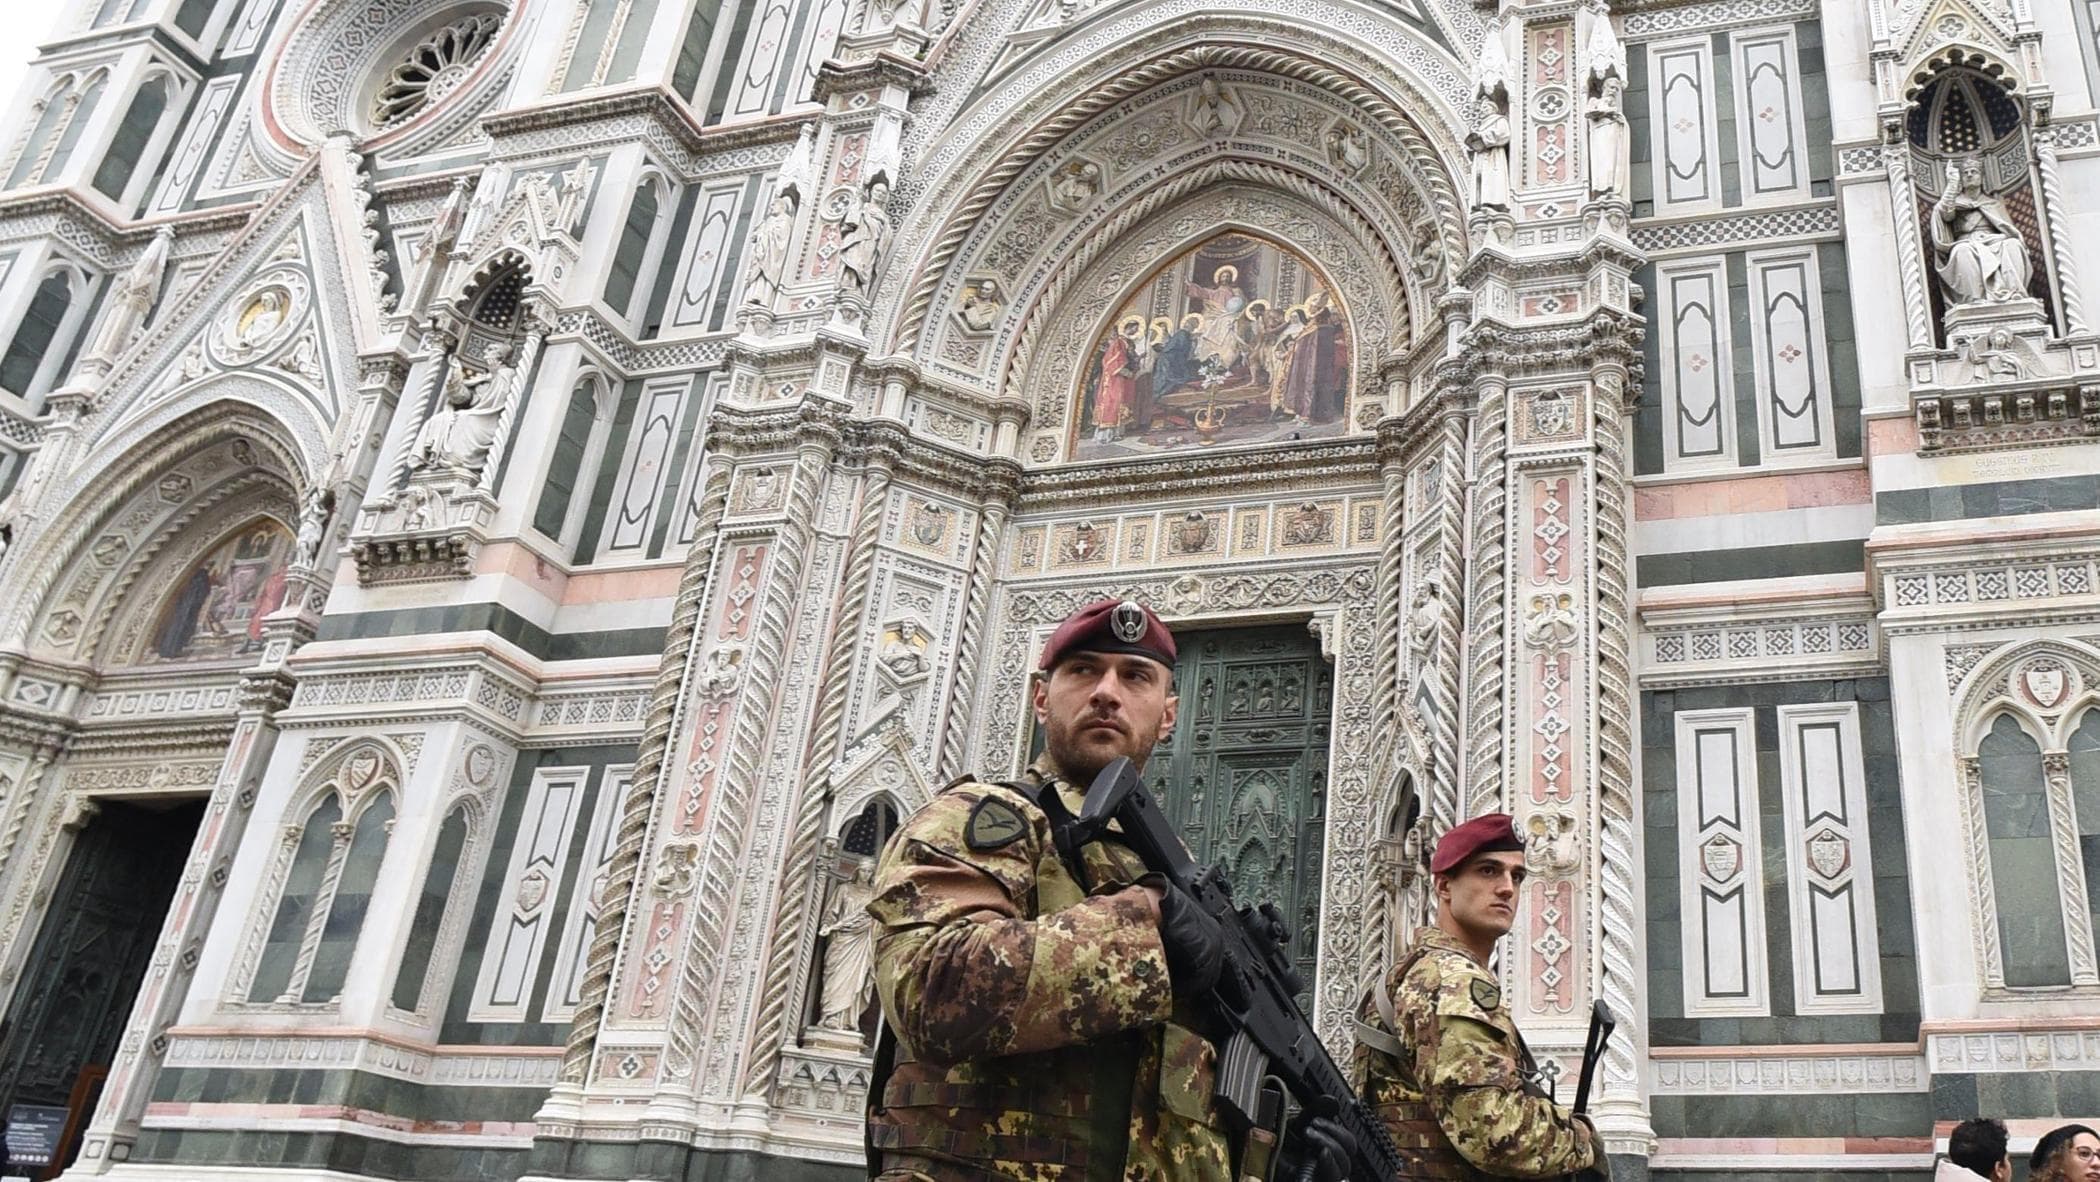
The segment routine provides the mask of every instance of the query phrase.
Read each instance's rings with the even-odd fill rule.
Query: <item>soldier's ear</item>
[[[1047,689],[1048,673],[1044,671],[1037,671],[1030,674],[1032,707],[1036,721],[1040,724],[1047,724]]]

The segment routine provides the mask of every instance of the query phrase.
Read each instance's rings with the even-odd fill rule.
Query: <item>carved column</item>
[[[2096,965],[2093,922],[2084,901],[2088,898],[2080,846],[2077,808],[2073,793],[2069,753],[2055,750],[2042,756],[2046,788],[2048,821],[2068,945],[2072,984],[2077,985],[2100,985],[2100,965]]]
[[[1900,118],[1883,122],[1882,147],[1896,237],[1909,348],[1914,351],[1933,347],[1928,300],[1927,280],[1916,198],[1910,172],[1910,153],[1905,123]]]
[[[2065,197],[2059,171],[2053,126],[2041,125],[2031,129],[2030,136],[2040,192],[2042,210],[2048,229],[2049,243],[2067,334],[2082,334],[2088,332],[2071,244],[2072,239],[2064,203]]]

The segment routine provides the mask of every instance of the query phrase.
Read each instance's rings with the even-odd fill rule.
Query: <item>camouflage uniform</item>
[[[1432,926],[1417,930],[1417,947],[1387,979],[1387,997],[1372,997],[1359,1015],[1354,1067],[1366,1102],[1373,1107],[1410,1163],[1411,1178],[1472,1180],[1490,1177],[1545,1178],[1591,1169],[1608,1170],[1593,1126],[1528,1083],[1534,1064],[1504,1005],[1496,980],[1454,937]]]
[[[1133,884],[1145,868],[1129,848],[1104,840],[1079,851],[1092,890],[1083,890],[1059,857],[1048,818],[1028,794],[997,784],[963,781],[949,787],[904,824],[882,854],[868,911],[877,922],[875,977],[886,1019],[898,1040],[894,1069],[869,1113],[869,1133],[884,1179],[978,1180],[997,1177],[1052,1182],[1126,1178],[1154,1182],[1229,1179],[1230,1149],[1212,1101],[1216,1051],[1176,1010],[1154,902]],[[1056,791],[1075,815],[1084,793],[1032,769],[1026,785],[1037,792]]]

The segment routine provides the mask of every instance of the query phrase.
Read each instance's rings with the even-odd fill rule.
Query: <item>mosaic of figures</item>
[[[1228,233],[1215,236],[1156,270],[1117,311],[1093,348],[1075,420],[1074,453],[1080,460],[1152,454],[1193,446],[1261,443],[1335,435],[1342,432],[1349,385],[1349,330],[1345,308],[1319,272],[1295,252],[1250,234]]]
[[[178,580],[139,659],[146,664],[238,658],[260,652],[263,642],[262,621],[282,604],[287,570],[292,554],[293,535],[273,518],[258,518],[233,531]]]

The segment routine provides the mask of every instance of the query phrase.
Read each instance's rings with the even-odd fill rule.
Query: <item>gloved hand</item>
[[[1161,891],[1159,930],[1169,970],[1171,989],[1176,996],[1196,996],[1208,992],[1218,979],[1224,964],[1224,941],[1220,924],[1200,908],[1190,896],[1160,877],[1148,876],[1142,882]]]
[[[1573,1113],[1573,1118],[1588,1129],[1591,1142],[1596,1150],[1596,1159],[1592,1166],[1575,1174],[1576,1182],[1610,1182],[1611,1171],[1604,1145],[1591,1117],[1586,1113]]]
[[[1355,1139],[1338,1121],[1326,1116],[1311,1116],[1302,1112],[1290,1127],[1274,1177],[1280,1182],[1347,1182],[1356,1147]]]

